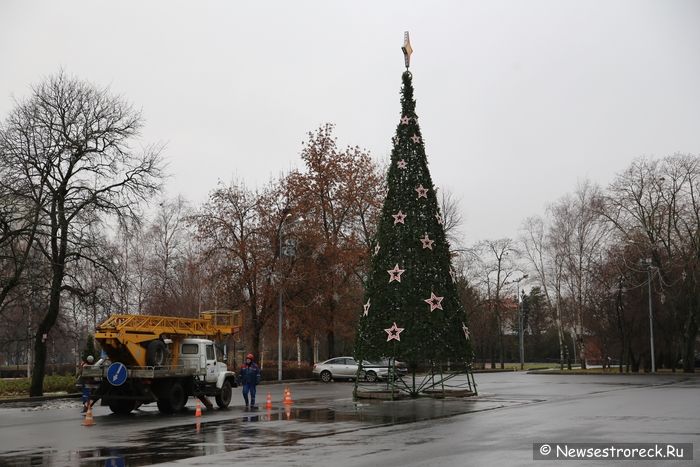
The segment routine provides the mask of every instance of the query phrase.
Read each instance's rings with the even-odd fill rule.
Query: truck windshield
[[[184,354],[197,354],[198,352],[198,344],[182,344],[182,348],[181,353]]]

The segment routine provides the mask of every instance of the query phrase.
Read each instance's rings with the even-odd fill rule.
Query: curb
[[[27,397],[0,398],[0,405],[7,403],[30,402],[39,402],[51,400],[62,399],[70,399],[79,398],[83,395],[80,393],[67,393],[65,394],[57,394],[41,396]]]
[[[315,381],[315,379],[311,378],[307,378],[303,379],[296,379],[277,381],[276,380],[272,381],[268,381],[264,380],[259,383],[258,385],[267,385],[286,384],[291,383],[308,382]]]
[[[617,371],[613,372],[591,372],[572,370],[532,370],[527,372],[527,374],[540,375],[581,375],[579,376],[592,375],[619,376],[696,376],[700,376],[700,372],[689,373],[679,372],[659,372],[655,373],[641,372],[625,372],[621,373]]]
[[[58,399],[76,399],[81,397],[82,393],[67,393],[65,394],[55,394],[42,396],[26,397],[0,398],[0,405],[7,403],[22,403],[39,402]],[[271,385],[284,384],[315,381],[311,378],[306,379],[300,379],[276,381],[263,381],[258,385]]]

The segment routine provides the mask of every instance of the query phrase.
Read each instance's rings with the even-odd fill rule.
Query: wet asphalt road
[[[532,442],[694,442],[695,462],[573,461],[575,465],[700,465],[700,376],[616,375],[592,376],[528,375],[520,373],[476,374],[481,396],[469,399],[384,401],[351,401],[352,383],[301,383],[290,385],[295,402],[290,408],[281,404],[283,386],[260,386],[257,400],[262,409],[247,413],[237,402],[241,401],[239,393],[231,409],[207,411],[197,420],[192,401],[185,413],[162,417],[154,406],[146,406],[127,417],[112,415],[106,407],[96,407],[94,427],[82,427],[78,400],[62,400],[33,405],[0,405],[0,466],[21,465],[148,465],[160,462],[175,465],[329,465],[450,465],[558,465],[557,461],[532,461]],[[264,410],[265,396],[269,389],[273,398],[273,410]]]

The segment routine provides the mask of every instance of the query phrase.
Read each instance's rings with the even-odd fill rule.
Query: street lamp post
[[[524,368],[524,328],[523,330],[524,320],[522,302],[521,298],[519,297],[519,340],[519,349],[520,365],[520,369],[523,370]]]
[[[645,263],[647,267],[648,285],[648,303],[649,317],[650,339],[651,363],[651,373],[655,373],[656,368],[655,365],[654,337],[653,334],[653,319],[652,296],[652,262],[651,258],[647,258]]]
[[[282,340],[283,318],[283,291],[281,274],[281,270],[278,280],[279,280],[278,314],[278,381],[282,381]],[[281,263],[283,254],[282,243],[282,239],[284,223],[292,214],[288,212],[282,220],[279,230],[279,250],[280,270],[281,268]]]
[[[278,381],[282,381],[282,333],[283,311],[283,293],[281,285],[280,286],[278,304],[279,305],[278,310]]]
[[[524,368],[524,331],[523,329],[524,319],[521,301],[519,285],[520,281],[527,278],[529,274],[525,274],[518,279],[514,279],[512,282],[516,283],[516,295],[518,302],[518,310],[519,332],[519,347],[520,365],[520,369],[523,370]]]

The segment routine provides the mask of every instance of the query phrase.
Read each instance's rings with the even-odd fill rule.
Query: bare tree
[[[37,219],[36,214],[31,214],[27,220],[26,216],[18,217],[14,214],[23,212],[9,200],[14,196],[0,193],[1,203],[0,210],[0,315],[2,315],[11,292],[20,285],[23,274],[28,263],[36,235]]]
[[[697,155],[676,154],[659,160],[638,159],[612,183],[601,207],[601,211],[614,226],[623,241],[636,248],[629,250],[638,258],[649,258],[652,262],[645,267],[651,267],[658,276],[653,285],[657,292],[669,298],[670,321],[676,323],[674,334],[680,337],[676,353],[682,357],[685,372],[693,372],[700,313],[697,296],[698,278],[700,274],[700,165],[700,159]],[[638,269],[639,265],[633,262],[627,264],[628,268]]]
[[[506,318],[506,309],[504,299],[504,291],[509,283],[509,279],[517,269],[514,258],[517,252],[513,240],[508,237],[496,240],[484,240],[478,244],[476,250],[481,264],[482,280],[486,290],[486,294],[490,311],[493,317],[498,339],[498,345],[500,366],[504,369],[505,357],[504,337]]]
[[[184,266],[187,237],[186,232],[187,204],[182,196],[178,196],[173,199],[161,201],[148,231],[147,239],[152,246],[148,270],[150,274],[151,282],[149,311],[158,315],[176,313],[181,315],[190,313],[194,310],[179,309],[182,307],[177,306],[180,302],[181,289],[177,282]]]
[[[531,268],[534,272],[538,281],[541,285],[547,309],[556,326],[559,346],[560,362],[560,368],[563,369],[564,362],[568,360],[568,348],[565,344],[562,320],[562,290],[563,258],[559,254],[559,250],[555,248],[549,232],[550,227],[545,224],[545,220],[537,215],[526,219],[522,224],[520,241],[524,258],[528,261]]]
[[[139,202],[146,200],[159,190],[161,174],[159,148],[149,148],[139,155],[128,145],[138,134],[142,117],[120,98],[114,97],[106,90],[67,76],[62,72],[37,85],[28,99],[17,103],[2,129],[2,165],[5,169],[6,183],[15,188],[26,187],[23,203],[39,212],[36,246],[51,265],[49,292],[44,315],[37,327],[34,346],[35,359],[30,395],[41,395],[47,351],[46,340],[61,311],[61,297],[64,292],[80,292],[68,278],[75,261],[87,261],[103,269],[110,266],[95,256],[95,248],[86,248],[85,242],[96,245],[87,238],[88,227],[96,225],[107,216],[121,217],[134,215]]]
[[[440,208],[443,218],[443,224],[446,237],[450,245],[451,252],[464,252],[465,250],[463,234],[461,230],[464,224],[464,220],[460,204],[461,200],[450,190],[445,189],[440,191]]]
[[[146,304],[149,299],[150,291],[154,288],[153,279],[150,273],[151,259],[153,255],[153,247],[148,227],[138,220],[121,226],[122,247],[120,256],[122,277],[120,284],[123,295],[124,310],[132,310],[140,314],[145,312]]]
[[[11,292],[20,284],[26,266],[29,262],[39,226],[39,218],[41,211],[32,199],[43,199],[46,186],[46,175],[41,176],[29,183],[23,174],[10,164],[0,164],[0,316]],[[32,150],[29,139],[33,132],[32,116],[25,112],[15,112],[0,129],[0,161],[10,161],[19,152]]]
[[[603,251],[610,227],[601,217],[597,208],[601,193],[599,187],[587,181],[580,183],[573,195],[567,195],[551,206],[552,222],[551,239],[556,248],[558,257],[563,261],[563,276],[572,308],[573,316],[571,332],[575,340],[582,368],[586,368],[585,335],[588,331],[586,327],[586,312],[591,302],[592,278],[596,263]]]

